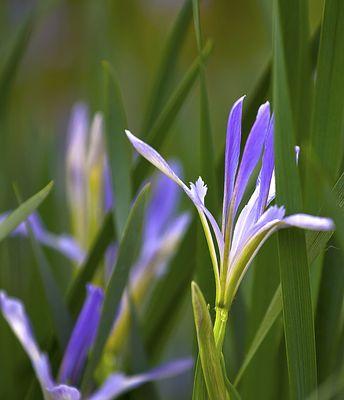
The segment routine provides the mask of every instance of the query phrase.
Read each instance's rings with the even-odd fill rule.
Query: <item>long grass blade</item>
[[[113,216],[111,212],[110,212],[105,216],[104,221],[83,265],[80,268],[68,291],[67,296],[68,306],[73,318],[77,316],[82,306],[85,294],[85,287],[88,282],[91,281],[99,264],[103,258],[106,250],[110,244],[110,243],[114,241],[114,231]]]
[[[99,327],[93,348],[85,372],[82,382],[82,386],[83,392],[87,391],[90,387],[94,371],[100,360],[108,337],[111,331],[116,313],[118,307],[124,290],[127,285],[130,269],[136,259],[140,244],[140,232],[142,228],[146,199],[149,186],[147,184],[141,191],[136,200],[130,212],[123,236],[120,242],[117,261],[106,290],[103,308],[101,315]]]
[[[221,399],[225,400],[230,398],[227,389],[225,379],[222,368],[221,359],[221,355],[216,347],[213,332],[213,327],[207,306],[203,296],[198,286],[193,282],[191,287],[192,291],[192,299],[198,344],[201,364],[204,378],[208,394],[210,400],[216,400]]]
[[[175,21],[172,29],[169,35],[159,68],[155,76],[155,79],[150,97],[142,126],[142,132],[144,136],[149,132],[153,125],[161,110],[161,106],[166,98],[167,92],[172,80],[178,58],[185,40],[192,15],[192,4],[191,0],[186,0]]]
[[[235,386],[239,383],[243,375],[258,349],[278,317],[282,311],[282,299],[281,286],[279,285],[259,326],[248,350],[246,354],[245,359],[235,379]],[[326,245],[333,234],[333,232],[312,232],[307,233],[306,237],[307,249],[307,253],[309,265],[311,265],[324,250]],[[333,188],[333,194],[336,198],[336,204],[342,211],[344,207],[344,173]]]
[[[21,223],[26,220],[28,216],[34,212],[49,194],[53,186],[53,182],[50,182],[47,186],[24,202],[15,210],[8,215],[0,224],[0,242],[7,236]]]
[[[116,196],[113,209],[114,213],[114,220],[116,227],[118,237],[121,237],[130,209],[132,195],[131,184],[131,153],[129,143],[124,135],[124,131],[127,127],[127,120],[118,81],[115,73],[110,64],[104,61],[103,66],[105,78],[105,124],[107,151],[111,168],[111,174],[114,192]]]
[[[307,22],[307,5],[305,1],[285,2],[281,0],[276,0],[274,14],[274,52],[273,75],[273,95],[275,115],[275,131],[276,195],[277,203],[285,205],[288,213],[299,212],[302,208],[300,180],[294,158],[294,147],[303,132],[307,138],[307,128],[309,99],[309,82],[311,78],[308,67],[307,43],[308,39]],[[292,398],[303,399],[317,387],[317,376],[314,327],[309,273],[304,232],[294,229],[278,232],[279,246],[280,273],[283,302],[283,313],[289,380],[290,394]]]
[[[342,73],[344,69],[344,54],[343,50],[344,32],[344,3],[340,0],[327,0],[325,4],[322,24],[320,44],[316,74],[315,93],[312,121],[312,129],[310,139],[310,146],[316,157],[321,163],[322,168],[331,180],[330,184],[334,183],[338,176],[340,165],[342,161],[344,153],[344,133],[343,129],[344,109],[344,82]],[[317,177],[309,173],[307,177],[307,188],[306,192],[307,200],[307,208],[311,211],[317,211],[319,207],[319,202],[317,194]]]
[[[164,107],[155,122],[146,140],[151,146],[158,150],[159,150],[167,138],[169,130],[192,88],[199,74],[201,61],[199,57],[197,58],[185,74],[180,82],[167,101]],[[141,157],[137,163],[133,171],[134,189],[139,187],[142,182],[151,168],[148,163],[145,163]],[[202,60],[205,61],[210,55],[212,48],[212,44],[209,40],[205,45],[202,51]]]

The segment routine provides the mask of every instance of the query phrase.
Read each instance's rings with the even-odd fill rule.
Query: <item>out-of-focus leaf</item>
[[[116,227],[118,237],[121,237],[130,209],[132,195],[131,186],[131,154],[130,145],[124,134],[124,130],[128,127],[119,84],[115,73],[109,63],[104,61],[103,66],[105,78],[105,124],[107,151],[111,168],[111,174],[113,187],[116,197],[113,208],[114,214],[114,220]]]
[[[47,196],[50,192],[53,186],[53,182],[51,182],[40,191],[31,197],[23,203],[15,210],[8,215],[0,224],[0,242],[8,235],[21,223],[27,219],[27,217],[35,211]]]
[[[251,344],[246,354],[245,359],[235,379],[235,383],[237,386],[247,367],[250,363],[257,350],[278,317],[282,310],[282,304],[281,289],[280,285],[273,297]],[[333,234],[333,232],[317,232],[311,231],[306,234],[307,252],[309,265],[311,265],[324,249],[327,243]],[[343,209],[344,205],[344,174],[342,174],[333,189],[333,194],[335,197],[338,208]]]
[[[330,179],[330,184],[334,183],[338,176],[340,165],[342,161],[344,152],[344,131],[343,127],[344,119],[344,81],[343,77],[344,63],[344,54],[343,50],[344,34],[344,2],[340,0],[327,0],[325,1],[317,68],[316,73],[315,94],[310,141],[311,150],[321,163],[321,166]],[[317,196],[317,177],[308,173],[306,184],[306,189],[307,208],[312,212],[317,211],[319,207],[319,196]]]
[[[216,177],[213,142],[210,117],[208,96],[206,83],[205,66],[202,53],[203,43],[203,37],[201,29],[199,0],[193,0],[193,10],[195,33],[200,63],[199,77],[200,79],[200,154],[201,158],[200,162],[201,170],[201,174],[210,189],[207,198],[207,202],[210,209],[215,210],[217,209],[218,201],[218,193]]]
[[[248,344],[250,345],[263,318],[279,283],[278,256],[278,245],[277,236],[272,236],[262,248],[256,256],[252,268],[253,279],[252,286],[250,306],[248,307],[247,324],[247,329],[242,331],[241,334],[246,339],[246,349]],[[280,324],[276,324],[269,332],[266,338],[257,352],[241,382],[240,387],[240,391],[242,395],[246,400],[250,400],[258,398],[268,398],[272,399],[278,397],[278,383],[279,379],[278,375],[279,371],[277,367],[278,353],[281,340],[282,329]],[[245,350],[244,356],[241,360],[245,359],[246,351]]]
[[[275,160],[276,182],[276,200],[278,204],[284,204],[289,215],[301,211],[302,207],[301,187],[294,155],[294,147],[302,137],[307,139],[308,131],[311,75],[309,67],[307,2],[296,0],[286,2],[282,0],[276,0],[274,12],[274,51],[273,74],[273,96],[275,116]],[[289,229],[278,233],[279,247],[280,272],[283,302],[283,312],[289,379],[290,394],[292,398],[303,399],[317,387],[317,375],[314,326],[309,273],[305,239],[304,234],[301,230]]]
[[[224,376],[221,361],[221,355],[216,347],[213,332],[213,327],[206,302],[199,288],[195,282],[192,282],[191,288],[192,292],[192,300],[199,352],[203,374],[208,394],[210,400],[216,400],[221,399],[225,400],[230,398]]]
[[[177,254],[170,264],[168,272],[160,279],[155,288],[150,299],[143,318],[143,331],[145,346],[148,352],[153,358],[157,356],[161,350],[168,336],[171,332],[173,323],[185,297],[185,295],[190,286],[191,279],[195,270],[196,262],[195,257],[189,257],[190,254],[195,254],[196,250],[196,236],[195,234],[197,221],[194,220],[187,231]]]
[[[128,280],[130,269],[135,262],[140,245],[142,224],[143,222],[145,206],[149,185],[146,185],[141,191],[136,200],[130,212],[123,236],[120,242],[117,261],[107,287],[97,335],[95,341],[85,372],[82,382],[82,388],[85,393],[90,387],[94,371],[98,364],[101,358],[105,344],[110,333],[118,307]]]
[[[175,68],[177,60],[186,37],[187,31],[191,20],[192,12],[192,5],[191,0],[185,0],[184,4],[177,17],[168,38],[160,65],[155,77],[153,88],[145,115],[142,130],[143,135],[147,135],[154,124],[155,120],[160,113],[163,102],[166,98],[167,91],[171,82]]]
[[[86,260],[79,270],[68,291],[67,298],[69,309],[74,318],[77,316],[82,306],[85,294],[85,287],[88,282],[91,281],[98,266],[101,261],[108,246],[114,239],[113,215],[110,211],[105,217],[101,228],[87,256]]]
[[[29,236],[35,257],[37,266],[44,290],[44,291],[49,308],[56,336],[60,346],[61,351],[66,347],[72,327],[72,320],[67,308],[62,294],[58,285],[57,284],[53,274],[52,269],[32,229],[29,220],[27,220],[26,224]],[[17,188],[16,193],[19,202],[21,201],[21,197]]]
[[[6,56],[1,66],[0,73],[0,117],[4,111],[4,107],[11,87],[17,72],[18,68],[28,46],[36,19],[36,13],[32,12],[26,16],[24,20],[20,25]]]
[[[157,118],[146,140],[153,148],[159,150],[168,136],[169,129],[177,116],[189,93],[200,72],[200,66],[201,60],[205,61],[211,53],[212,47],[212,43],[208,40],[202,51],[202,58],[198,57],[191,66],[167,101],[164,107]],[[134,173],[133,177],[134,181],[134,188],[138,188],[141,184],[151,167],[148,163],[143,162],[143,158],[139,158],[137,163],[134,169]]]

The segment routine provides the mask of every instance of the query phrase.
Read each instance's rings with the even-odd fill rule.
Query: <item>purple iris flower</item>
[[[192,364],[191,359],[181,359],[167,363],[141,374],[129,376],[119,372],[110,375],[96,392],[88,396],[82,396],[80,392],[76,387],[83,369],[88,353],[93,344],[97,332],[104,295],[102,289],[89,284],[87,288],[87,296],[72,333],[61,364],[57,380],[53,380],[49,361],[47,355],[41,351],[37,343],[28,317],[22,302],[15,298],[9,297],[4,291],[0,291],[0,309],[4,317],[17,337],[30,359],[33,368],[42,390],[45,400],[78,400],[82,398],[90,400],[109,400],[114,399],[126,392],[148,382],[168,378],[181,373],[190,368]]]
[[[135,150],[181,187],[194,204],[199,214],[205,233],[212,261],[216,285],[216,308],[223,314],[221,318],[225,319],[234,296],[244,275],[255,256],[265,241],[277,230],[291,226],[311,230],[334,230],[334,225],[331,219],[302,214],[286,216],[284,206],[270,205],[275,196],[274,163],[274,145],[273,140],[274,120],[270,113],[270,107],[268,102],[260,107],[244,148],[243,154],[240,159],[242,109],[244,97],[236,101],[229,114],[226,137],[224,191],[222,218],[222,224],[220,228],[215,218],[205,206],[205,197],[208,189],[201,177],[189,187],[179,178],[178,174],[163,158],[158,152],[128,131],[126,133]],[[251,177],[261,159],[261,167],[255,189],[248,202],[238,214],[238,210]],[[298,159],[300,149],[296,147],[296,153]],[[209,225],[213,228],[211,232]]]

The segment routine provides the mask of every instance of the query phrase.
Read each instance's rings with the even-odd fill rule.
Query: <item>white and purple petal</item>
[[[178,375],[186,371],[192,367],[193,363],[191,359],[183,359],[181,360],[173,361],[153,369],[144,373],[132,376],[128,376],[122,373],[117,373],[110,375],[101,388],[92,395],[90,396],[88,400],[109,400],[114,399],[127,392],[149,382],[156,381],[168,378]]]
[[[4,291],[0,291],[0,304],[1,312],[26,352],[30,360],[38,380],[43,391],[46,391],[46,389],[53,386],[49,362],[45,354],[40,351],[33,333],[30,322],[22,302],[15,298],[9,297]]]
[[[269,125],[270,117],[270,107],[268,101],[259,108],[256,120],[248,137],[240,164],[233,192],[232,201],[233,213],[232,218],[234,219],[237,210],[241,201],[250,177],[258,162],[261,156],[262,149],[265,141]]]
[[[46,400],[79,400],[81,399],[81,395],[79,391],[75,388],[70,386],[64,385],[55,385],[47,390],[48,395],[48,399]]]
[[[237,169],[240,155],[241,133],[242,107],[245,95],[235,102],[230,112],[227,125],[225,157],[224,178],[224,187],[223,210],[222,230],[224,233],[224,225],[226,220],[229,204],[231,200],[234,186]]]
[[[283,219],[283,224],[293,227],[297,227],[303,229],[318,231],[330,231],[335,229],[334,223],[331,219],[327,218],[309,215],[300,213],[301,214],[296,214],[288,216]]]
[[[96,335],[99,323],[101,310],[104,296],[102,289],[96,287],[88,283],[87,288],[87,296],[72,333],[68,344],[60,367],[59,376],[59,381],[63,383],[69,382],[73,384],[77,383],[89,350],[92,345]]]

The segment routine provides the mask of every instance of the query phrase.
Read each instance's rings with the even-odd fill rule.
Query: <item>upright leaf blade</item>
[[[302,117],[299,113],[301,109],[307,114],[305,107],[301,105],[302,101],[308,101],[304,96],[303,90],[308,91],[308,78],[304,75],[306,59],[304,42],[308,40],[307,32],[302,32],[302,24],[307,24],[305,17],[306,1],[293,1],[292,4],[283,0],[276,0],[274,16],[275,20],[274,40],[273,87],[273,94],[275,114],[275,141],[276,183],[277,203],[285,205],[288,214],[302,211],[300,180],[294,158],[294,147],[304,125]],[[308,265],[304,233],[295,229],[289,229],[278,233],[281,284],[282,288],[284,324],[291,398],[303,399],[317,387],[317,380],[314,326]],[[297,33],[292,42],[289,33],[295,29]],[[302,116],[307,119],[307,115]]]
[[[166,104],[159,115],[146,140],[151,146],[158,150],[160,149],[167,137],[169,129],[174,121],[192,88],[194,83],[196,80],[199,73],[200,65],[200,59],[198,57],[191,66],[167,101]],[[135,166],[133,174],[134,184],[134,188],[138,188],[146,176],[151,167],[140,158]],[[205,61],[210,54],[212,48],[212,44],[209,40],[205,45],[202,51],[202,59]]]
[[[116,313],[118,307],[124,290],[127,285],[130,269],[135,262],[140,243],[140,233],[142,226],[144,215],[144,210],[149,186],[147,184],[139,194],[130,212],[128,219],[119,248],[117,261],[106,290],[103,308],[101,315],[99,327],[91,355],[90,356],[82,382],[82,388],[85,392],[89,389],[92,379],[93,373],[100,360],[108,337],[111,331]]]
[[[229,396],[226,385],[225,376],[224,378],[221,362],[221,355],[216,347],[213,332],[213,328],[206,302],[199,288],[195,282],[192,282],[191,288],[192,290],[192,300],[194,315],[197,337],[201,364],[204,378],[208,394],[210,400],[227,399],[229,400]]]
[[[142,128],[143,135],[147,135],[153,125],[161,110],[161,106],[166,96],[167,91],[172,79],[178,57],[181,51],[182,46],[184,42],[191,19],[192,13],[192,5],[191,0],[185,0],[184,4],[178,15],[168,38],[159,69],[155,76],[155,80],[153,85],[153,89],[148,102],[148,107],[146,111]]]
[[[132,195],[131,184],[131,155],[130,146],[124,134],[124,130],[128,127],[119,84],[115,73],[110,64],[104,61],[103,66],[105,78],[105,125],[107,149],[111,168],[111,174],[114,192],[116,196],[113,210],[114,212],[114,220],[118,236],[121,237],[127,218],[129,214]]]
[[[255,354],[258,349],[278,317],[282,311],[282,296],[281,287],[280,284],[275,293],[259,326],[247,352],[243,363],[235,379],[235,384],[237,385],[241,379],[247,367],[250,363]],[[327,243],[333,234],[333,232],[319,232],[309,231],[306,236],[307,250],[308,262],[310,266],[323,251]],[[343,210],[344,204],[344,174],[342,174],[333,189],[333,193],[336,199],[336,204],[339,209]]]
[[[324,10],[316,76],[314,106],[312,120],[312,129],[310,139],[310,145],[318,160],[321,162],[322,168],[331,180],[330,184],[334,183],[338,176],[339,169],[343,158],[344,150],[344,82],[343,78],[344,62],[343,41],[344,43],[344,3],[340,0],[326,0]],[[317,178],[308,173],[307,186],[307,208],[313,211],[317,211],[319,207],[319,203],[317,193]]]

